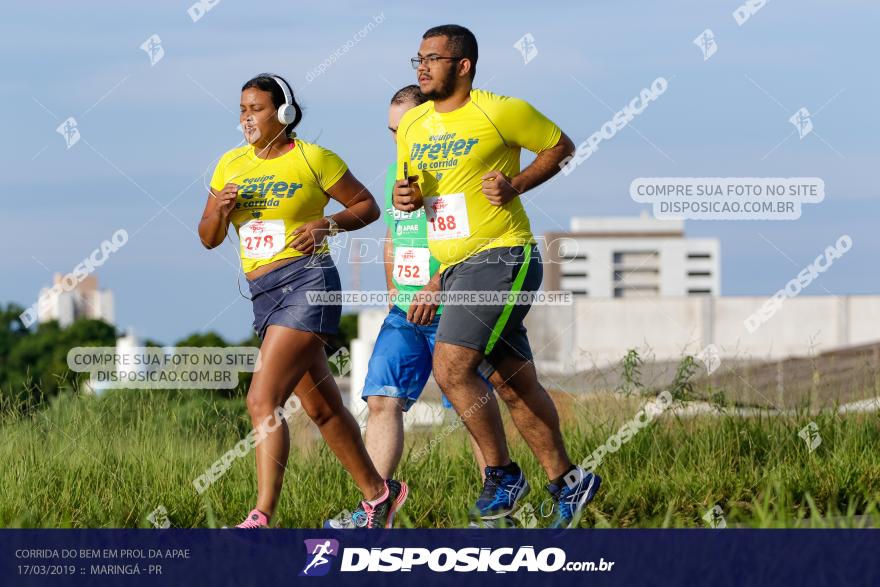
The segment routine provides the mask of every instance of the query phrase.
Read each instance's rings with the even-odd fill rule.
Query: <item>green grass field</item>
[[[202,392],[126,392],[115,392],[99,398],[62,393],[42,409],[30,413],[6,412],[0,422],[0,527],[148,527],[147,514],[164,505],[174,527],[216,527],[236,524],[253,505],[256,492],[252,453],[235,461],[230,471],[199,497],[191,482],[250,431],[243,399],[224,399]],[[879,414],[740,417],[722,416],[679,417],[664,413],[598,466],[605,483],[581,523],[581,527],[703,527],[706,512],[718,504],[729,526],[778,527],[801,525],[823,526],[833,517],[836,525],[860,526],[875,517],[880,496],[880,423]],[[449,413],[445,424],[409,435],[399,477],[409,482],[412,495],[397,520],[398,525],[417,527],[466,527],[466,511],[479,493],[479,479],[464,432]],[[293,447],[279,509],[273,522],[283,527],[318,527],[324,519],[354,506],[359,498],[351,481],[315,434],[304,414],[296,414],[292,425]],[[638,411],[647,399],[616,395],[556,396],[571,457],[581,461]],[[524,467],[534,490],[527,500],[537,511],[545,497],[543,475],[511,424],[506,422],[514,458]],[[823,442],[812,453],[798,433],[811,420],[816,423]],[[434,437],[435,447],[420,451]]]

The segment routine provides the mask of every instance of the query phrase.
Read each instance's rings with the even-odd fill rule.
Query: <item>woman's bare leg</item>
[[[384,491],[383,479],[374,466],[368,454],[361,436],[361,430],[355,419],[343,404],[340,391],[329,369],[323,345],[319,349],[319,357],[296,387],[295,391],[305,411],[317,426],[329,448],[332,450],[367,500],[373,499]]]
[[[323,401],[323,393],[305,392],[300,400],[305,410],[315,421],[328,443],[344,467],[348,468],[365,497],[371,499],[384,490],[383,481],[366,455],[357,425],[342,404],[340,394],[331,375],[324,380],[324,371],[329,375],[322,339],[311,333],[273,325],[268,328],[261,347],[261,367],[255,373],[247,397],[247,406],[254,428],[262,438],[256,447],[258,493],[257,508],[271,517],[277,505],[289,452],[289,430],[283,419],[278,426],[275,420],[276,409],[282,406],[307,373],[313,371],[319,375],[309,388],[315,387],[320,391],[335,391],[336,400]],[[356,439],[352,440],[347,420],[354,425]],[[264,423],[268,424],[262,434]]]

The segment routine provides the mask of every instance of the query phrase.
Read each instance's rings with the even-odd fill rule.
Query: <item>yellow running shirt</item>
[[[556,145],[561,137],[561,129],[525,101],[474,89],[465,105],[449,113],[437,113],[431,100],[406,112],[400,122],[398,136],[398,179],[403,179],[403,163],[407,163],[409,175],[418,175],[428,221],[428,237],[431,254],[440,261],[442,270],[486,249],[526,245],[534,242],[528,217],[518,196],[503,206],[492,206],[482,192],[482,176],[496,169],[510,178],[520,173],[520,148],[538,153]]]
[[[323,217],[329,197],[326,193],[347,171],[347,166],[335,153],[322,147],[296,139],[293,148],[282,156],[271,159],[261,159],[256,156],[253,147],[248,145],[228,151],[218,162],[210,183],[211,188],[219,192],[229,182],[240,186],[235,206],[229,219],[238,232],[243,272],[246,273],[279,259],[303,256],[301,252],[290,247],[292,231],[306,223]],[[317,252],[327,251],[326,244]]]

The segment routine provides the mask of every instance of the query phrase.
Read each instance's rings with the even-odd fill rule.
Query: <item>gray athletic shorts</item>
[[[329,253],[301,257],[249,282],[254,315],[253,329],[262,341],[270,324],[308,332],[331,335],[338,332],[341,313],[341,304],[311,304],[308,298],[309,292],[331,293],[341,291],[340,277]]]
[[[539,253],[536,245],[494,248],[476,254],[458,264],[448,267],[441,276],[441,288],[444,294],[454,296],[456,292],[486,292],[492,297],[505,298],[506,293],[518,294],[516,300],[492,299],[492,305],[475,305],[456,303],[455,297],[445,303],[435,340],[481,351],[485,354],[489,364],[495,364],[501,358],[512,354],[520,359],[532,360],[532,354],[523,321],[531,306],[531,296],[541,285],[543,270]]]

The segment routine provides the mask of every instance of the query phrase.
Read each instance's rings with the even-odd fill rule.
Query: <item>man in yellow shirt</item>
[[[541,286],[542,267],[528,217],[518,196],[551,178],[575,148],[571,140],[552,122],[525,101],[472,88],[478,53],[476,39],[471,31],[458,25],[445,25],[429,29],[423,36],[417,58],[412,58],[420,89],[431,100],[406,112],[398,128],[398,179],[394,188],[394,206],[405,213],[424,207],[428,223],[428,240],[431,254],[440,261],[445,307],[437,332],[433,367],[435,378],[477,442],[487,464],[483,491],[471,513],[479,521],[496,520],[517,510],[530,487],[518,465],[510,460],[499,411],[479,402],[491,392],[476,370],[485,358],[506,381],[505,391],[497,390],[509,409],[515,424],[550,479],[547,488],[558,508],[553,527],[575,526],[582,510],[600,486],[599,477],[572,464],[565,450],[555,406],[537,378],[523,320],[531,305],[521,302]],[[519,169],[522,147],[538,154],[526,169]]]

